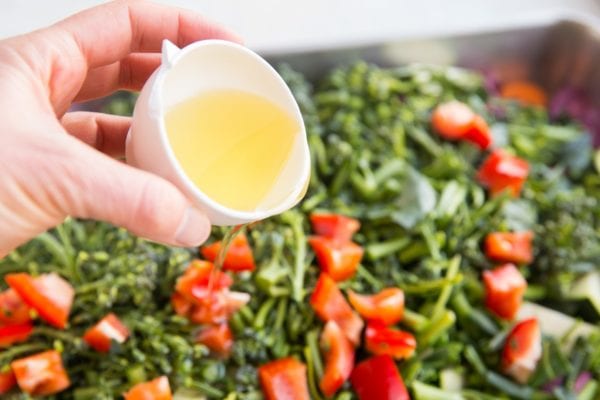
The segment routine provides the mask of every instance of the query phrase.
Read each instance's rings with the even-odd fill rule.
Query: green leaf
[[[443,218],[448,218],[455,214],[458,208],[465,200],[467,193],[466,187],[454,180],[447,183],[443,190],[436,209],[437,215]]]
[[[392,220],[408,230],[413,227],[427,216],[435,208],[437,200],[437,193],[426,177],[415,170],[411,168],[408,172],[405,180],[403,189],[395,204],[397,210],[392,213]]]

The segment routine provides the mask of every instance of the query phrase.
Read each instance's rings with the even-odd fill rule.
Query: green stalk
[[[401,374],[406,385],[410,385],[416,378],[423,366],[423,364],[417,357],[413,357],[406,361],[402,366]]]
[[[401,238],[394,239],[387,241],[370,244],[366,246],[366,254],[369,259],[374,261],[386,256],[396,253],[400,251],[410,244],[411,241],[409,237],[399,237]]]
[[[323,375],[323,366],[321,360],[319,348],[318,338],[319,332],[316,328],[307,333],[305,338],[308,348],[310,352],[313,363],[314,370],[316,377],[320,380]]]
[[[42,343],[29,343],[21,345],[14,346],[4,351],[0,352],[0,362],[6,362],[27,354],[48,349],[49,345]]]
[[[431,316],[431,320],[435,320],[439,319],[441,315],[444,311],[451,294],[454,287],[454,283],[449,283],[454,280],[458,273],[460,266],[461,259],[460,256],[455,256],[450,260],[447,271],[446,278],[447,282],[443,288],[433,308]]]
[[[375,171],[373,177],[375,181],[377,186],[382,185],[386,181],[391,178],[400,174],[404,173],[406,169],[406,162],[398,158],[394,158],[388,161]]]
[[[422,147],[426,151],[431,155],[436,158],[441,156],[443,150],[431,137],[427,132],[420,128],[412,127],[407,130],[408,136]]]
[[[313,151],[316,157],[316,165],[318,166],[318,170],[324,175],[328,176],[331,172],[331,167],[328,161],[327,156],[327,151],[325,146],[320,136],[318,135],[309,135],[309,139],[310,147]]]
[[[487,371],[485,375],[487,382],[491,385],[515,398],[524,400],[528,400],[532,399],[534,394],[534,390],[529,387],[516,384],[512,381],[492,371]]]
[[[357,269],[357,277],[359,277],[363,279],[371,285],[377,290],[383,286],[383,283],[380,281],[374,276],[361,264],[360,263]]]
[[[70,269],[71,261],[67,252],[63,245],[59,241],[56,237],[47,232],[41,234],[36,238],[57,261],[59,265],[63,266],[65,268]]]
[[[461,393],[466,400],[505,400],[505,397],[500,397],[491,395],[477,391],[469,389],[461,391]]]
[[[488,384],[508,394],[514,398],[525,400],[550,398],[545,396],[543,393],[534,391],[531,387],[516,384],[510,380],[494,372],[487,369],[483,361],[473,346],[468,345],[465,349],[464,354],[466,359],[477,372],[480,375],[484,377]]]
[[[342,188],[350,177],[352,170],[352,161],[349,155],[339,169],[337,173],[334,177],[329,187],[329,195],[333,197],[338,195]]]
[[[304,285],[304,280],[306,269],[305,263],[307,250],[306,239],[302,225],[302,216],[294,212],[287,212],[287,221],[291,226],[295,241],[294,266],[292,285],[292,297],[296,302],[301,303],[303,300],[305,294]]]
[[[40,335],[55,339],[62,340],[60,341],[70,342],[76,345],[82,345],[83,343],[81,338],[72,334],[66,330],[59,330],[45,326],[36,326],[33,331],[33,335]]]
[[[503,330],[499,332],[489,341],[489,342],[487,346],[487,350],[491,352],[497,352],[501,350],[506,339],[510,331],[508,330]]]
[[[460,393],[454,392],[450,392],[418,381],[414,381],[411,386],[413,390],[414,398],[416,400],[464,400],[464,397]]]
[[[314,360],[310,346],[306,346],[303,351],[306,360],[307,368],[307,380],[311,399],[316,400],[322,400],[322,398],[317,387],[315,372]]]
[[[287,315],[288,304],[288,300],[287,298],[283,298],[279,300],[276,317],[273,326],[274,330],[276,331],[280,330],[283,326],[285,319]]]
[[[443,334],[451,327],[453,326],[456,320],[456,316],[453,311],[448,310],[444,310],[435,320],[431,320],[427,326],[420,332],[418,338],[418,342],[420,346],[427,346],[433,343]]]
[[[424,224],[421,228],[421,233],[429,250],[430,255],[433,260],[440,260],[441,258],[440,247],[436,239],[434,234],[431,229],[431,225]]]
[[[375,199],[378,193],[377,187],[374,181],[364,177],[358,172],[354,172],[350,174],[350,180],[355,191],[359,193],[362,198],[369,202]]]
[[[209,397],[209,398],[222,399],[225,394],[220,390],[208,384],[194,380],[190,383],[190,388],[196,390],[201,393]]]
[[[457,283],[459,283],[462,279],[461,275],[457,275],[451,280],[444,278],[428,280],[423,280],[416,283],[406,284],[399,285],[406,294],[426,294],[442,290],[449,285],[452,286]]]
[[[56,231],[61,242],[65,253],[68,259],[68,264],[64,266],[67,267],[70,275],[72,279],[76,282],[80,282],[81,278],[75,260],[75,251],[72,245],[69,232],[68,231],[72,221],[68,218],[66,222],[56,227]]]
[[[318,205],[327,200],[328,196],[327,191],[321,188],[318,192],[313,195],[302,202],[301,208],[303,212],[309,212],[315,209]]]
[[[485,332],[491,335],[496,335],[498,332],[497,324],[481,310],[473,308],[462,290],[456,290],[450,300],[450,305],[460,318],[467,319],[474,323]]]
[[[272,297],[266,300],[261,306],[257,313],[253,324],[254,328],[261,331],[264,327],[268,316],[275,304],[277,299]]]
[[[245,305],[239,309],[238,313],[245,321],[245,323],[249,325],[253,324],[255,317],[255,315],[251,308],[247,305]]]
[[[416,332],[418,332],[425,328],[430,321],[424,316],[420,314],[409,309],[405,308],[402,319],[402,325],[407,327]]]

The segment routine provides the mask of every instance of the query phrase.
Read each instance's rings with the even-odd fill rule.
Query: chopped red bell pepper
[[[534,236],[532,231],[526,231],[522,232],[496,232],[488,234],[485,239],[484,244],[485,254],[489,259],[502,262],[525,263],[531,263],[533,260],[532,241]]]
[[[175,290],[181,295],[189,301],[203,301],[209,290],[209,283],[212,278],[212,286],[212,290],[217,291],[231,286],[233,282],[232,278],[227,274],[220,271],[214,271],[214,266],[211,262],[200,260],[193,260],[188,267],[183,275],[178,278],[176,283]]]
[[[174,292],[171,297],[171,306],[177,315],[188,317],[193,306],[192,302],[188,301],[185,297],[177,292]]]
[[[214,270],[214,266],[211,262],[199,260],[193,260],[183,275],[178,278],[175,288],[176,292],[171,296],[171,303],[175,312],[179,315],[189,317],[192,322],[202,324],[218,324],[225,321],[235,312],[249,301],[249,295],[245,293],[229,291],[229,287],[234,282],[228,274]],[[212,288],[210,285],[212,278]]]
[[[21,298],[13,288],[0,293],[0,324],[6,324],[8,325],[25,323],[31,321],[30,308]]]
[[[513,327],[506,340],[502,355],[502,366],[505,373],[513,377],[518,382],[525,384],[531,375],[535,370],[542,353],[542,339],[540,327],[536,318],[530,318],[520,322]]]
[[[442,137],[449,140],[466,140],[472,142],[482,149],[487,149],[492,143],[492,136],[487,122],[480,116],[474,113],[468,105],[458,101],[451,101],[439,105],[433,110],[431,121],[434,130]]]
[[[270,362],[259,367],[258,372],[264,396],[266,400],[310,400],[307,383],[306,366],[301,362],[292,357],[288,357]]]
[[[12,370],[8,370],[10,371],[0,373],[0,394],[5,394],[12,390],[16,385],[16,379]]]
[[[236,272],[245,271],[253,271],[255,268],[255,263],[252,251],[245,234],[240,233],[233,239],[228,249],[222,266],[223,270],[227,270]],[[221,240],[208,245],[201,247],[201,253],[203,257],[212,262],[215,261],[221,249],[222,245]]]
[[[354,349],[352,344],[345,335],[335,321],[327,322],[321,335],[320,343],[325,356],[326,361],[324,374],[319,384],[321,391],[328,397],[333,396],[348,379],[354,366]]]
[[[342,281],[351,278],[355,273],[361,261],[364,252],[362,247],[352,242],[341,242],[336,240],[318,236],[311,236],[308,240],[316,256],[319,265],[323,271],[336,281]]]
[[[62,391],[70,386],[70,380],[64,368],[60,354],[54,350],[50,350],[23,358],[15,360],[10,364],[11,368],[14,373],[18,385],[22,391],[34,396],[44,396],[54,394]]]
[[[123,394],[125,400],[172,400],[172,395],[168,379],[166,376],[162,376],[151,381],[140,383],[134,386],[127,392]]]
[[[353,344],[357,346],[360,341],[360,335],[364,324],[361,318],[354,312],[333,280],[325,273],[321,273],[316,285],[313,293],[310,299],[310,303],[318,317],[325,322],[331,320],[335,321]]]
[[[370,358],[356,365],[351,375],[350,380],[359,400],[410,400],[410,398],[401,376],[393,359],[387,355],[378,355]]]
[[[5,279],[9,286],[16,291],[21,298],[40,315],[40,317],[50,324],[58,328],[63,329],[66,327],[75,292],[72,286],[65,280],[55,273],[44,274],[35,278],[26,273],[14,273],[5,275]]]
[[[193,304],[189,317],[192,322],[199,324],[219,324],[228,320],[231,315],[237,311],[243,306],[249,302],[250,298],[249,294],[241,292],[236,292],[225,289],[218,291],[214,291],[208,295],[203,300]]]
[[[505,190],[515,197],[519,195],[529,173],[529,164],[524,160],[512,155],[501,149],[497,149],[490,154],[483,163],[478,171],[477,180],[489,189],[492,195],[499,194]]]
[[[350,241],[352,237],[360,228],[360,223],[358,220],[343,215],[331,213],[312,213],[310,219],[313,230],[317,235],[327,238],[337,240],[342,242],[346,242]]]
[[[95,325],[86,331],[83,338],[89,346],[100,352],[109,352],[113,341],[120,343],[124,343],[129,336],[129,331],[125,325],[113,313],[109,313]]]
[[[21,324],[9,325],[0,326],[0,347],[8,347],[15,343],[24,342],[29,338],[33,331],[33,325],[29,322]]]
[[[348,296],[350,303],[359,314],[365,319],[369,321],[379,322],[384,325],[393,325],[401,320],[404,312],[404,294],[402,290],[398,288],[387,288],[382,290],[378,293],[373,295],[361,295],[356,293],[351,290],[348,291]]]
[[[488,309],[500,317],[511,320],[516,316],[522,303],[522,299],[527,287],[527,283],[515,265],[508,263],[491,270],[482,272],[486,291],[486,296],[485,303]]]
[[[222,357],[227,357],[230,353],[233,346],[233,335],[229,327],[228,323],[225,322],[220,324],[206,326],[200,330],[196,336],[195,341],[196,343],[200,343],[206,346],[214,353]]]
[[[459,101],[451,101],[439,105],[435,108],[432,114],[431,121],[434,130],[442,137],[449,140],[455,140],[462,139],[470,127],[476,114],[472,111],[470,107]]]
[[[375,355],[380,355],[385,354],[397,359],[403,359],[411,357],[415,352],[417,345],[416,339],[411,333],[387,327],[379,323],[371,322],[367,324],[365,335],[365,346],[368,351]]]
[[[480,115],[476,115],[472,121],[471,125],[465,134],[464,139],[473,143],[479,147],[480,149],[484,150],[490,147],[493,141],[491,131],[486,121]]]

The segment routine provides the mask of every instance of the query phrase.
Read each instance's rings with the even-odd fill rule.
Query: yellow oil
[[[241,211],[253,211],[259,208],[273,187],[291,153],[293,145],[300,130],[298,123],[280,107],[263,97],[251,93],[234,90],[214,90],[189,99],[168,110],[165,117],[166,128],[170,143],[176,157],[187,175],[201,191],[216,202],[229,208]]]
[[[231,244],[237,235],[244,231],[249,224],[243,224],[226,228],[223,238],[221,242],[221,247],[218,253],[214,263],[214,267],[209,278],[208,288],[208,292],[211,293],[212,291],[214,282],[218,274],[221,270],[227,254],[227,252]]]

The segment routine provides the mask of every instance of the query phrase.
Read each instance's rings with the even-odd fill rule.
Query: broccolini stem
[[[360,263],[357,269],[357,276],[361,277],[375,288],[375,290],[378,290],[383,287],[383,283],[376,278],[361,264]]]
[[[318,338],[319,331],[316,328],[306,334],[306,341],[311,357],[313,364],[315,375],[318,379],[321,379],[323,375],[323,367],[321,361],[319,349]]]
[[[254,329],[260,330],[264,328],[267,318],[272,309],[276,303],[277,299],[273,297],[271,297],[264,302],[257,313],[254,322]]]
[[[31,353],[48,349],[48,345],[43,343],[29,343],[21,345],[12,347],[0,353],[0,363],[10,361],[19,357],[22,355],[30,354]]]
[[[380,242],[367,245],[366,250],[367,257],[371,260],[376,260],[386,256],[400,251],[410,244],[410,237],[399,237],[401,238],[394,239],[384,242]]]
[[[457,283],[462,279],[460,275],[456,275],[451,279],[445,278],[429,280],[423,280],[413,284],[401,284],[400,286],[403,291],[408,294],[421,294],[434,292],[438,291],[442,291],[448,285],[452,286]]]
[[[451,294],[455,284],[451,282],[457,277],[459,269],[461,260],[460,256],[455,256],[450,260],[446,276],[447,281],[440,294],[432,310],[431,319],[434,320],[438,320],[444,311]]]
[[[37,237],[35,240],[40,242],[52,256],[53,256],[60,266],[66,268],[70,271],[72,261],[68,253],[63,244],[61,244],[57,238],[53,235],[47,232],[45,232]]]
[[[276,331],[282,328],[285,321],[286,315],[287,317],[288,299],[286,298],[281,298],[278,305],[276,317],[273,326]]]
[[[301,215],[296,212],[291,211],[287,213],[286,212],[287,218],[285,218],[290,225],[291,226],[295,241],[294,264],[294,271],[292,283],[292,298],[298,303],[302,302],[305,294],[304,285],[304,280],[306,269],[306,255],[307,251],[306,246],[306,239],[302,225],[303,219]]]
[[[444,310],[437,319],[431,320],[427,326],[420,332],[418,341],[419,345],[424,346],[429,345],[433,343],[455,323],[456,319],[455,313],[449,310]]]
[[[81,338],[74,335],[65,330],[59,330],[55,329],[45,326],[38,326],[34,328],[33,333],[35,335],[41,335],[55,339],[62,340],[60,341],[70,342],[76,345],[82,345],[83,343]]]
[[[485,332],[491,335],[496,335],[498,332],[498,328],[495,322],[490,318],[485,313],[478,309],[473,308],[467,299],[463,291],[459,289],[455,291],[450,300],[450,304],[459,317],[465,319],[469,319]]]
[[[198,391],[204,394],[210,398],[218,399],[222,399],[225,394],[220,390],[208,384],[194,380],[191,383],[190,388]]]
[[[409,309],[405,308],[403,313],[402,324],[407,327],[416,332],[420,331],[426,327],[429,321],[427,318],[420,314]]]
[[[303,350],[307,365],[307,378],[310,395],[311,399],[316,400],[322,400],[318,388],[317,390],[316,378],[315,374],[314,361],[310,347],[311,346],[306,346]]]

